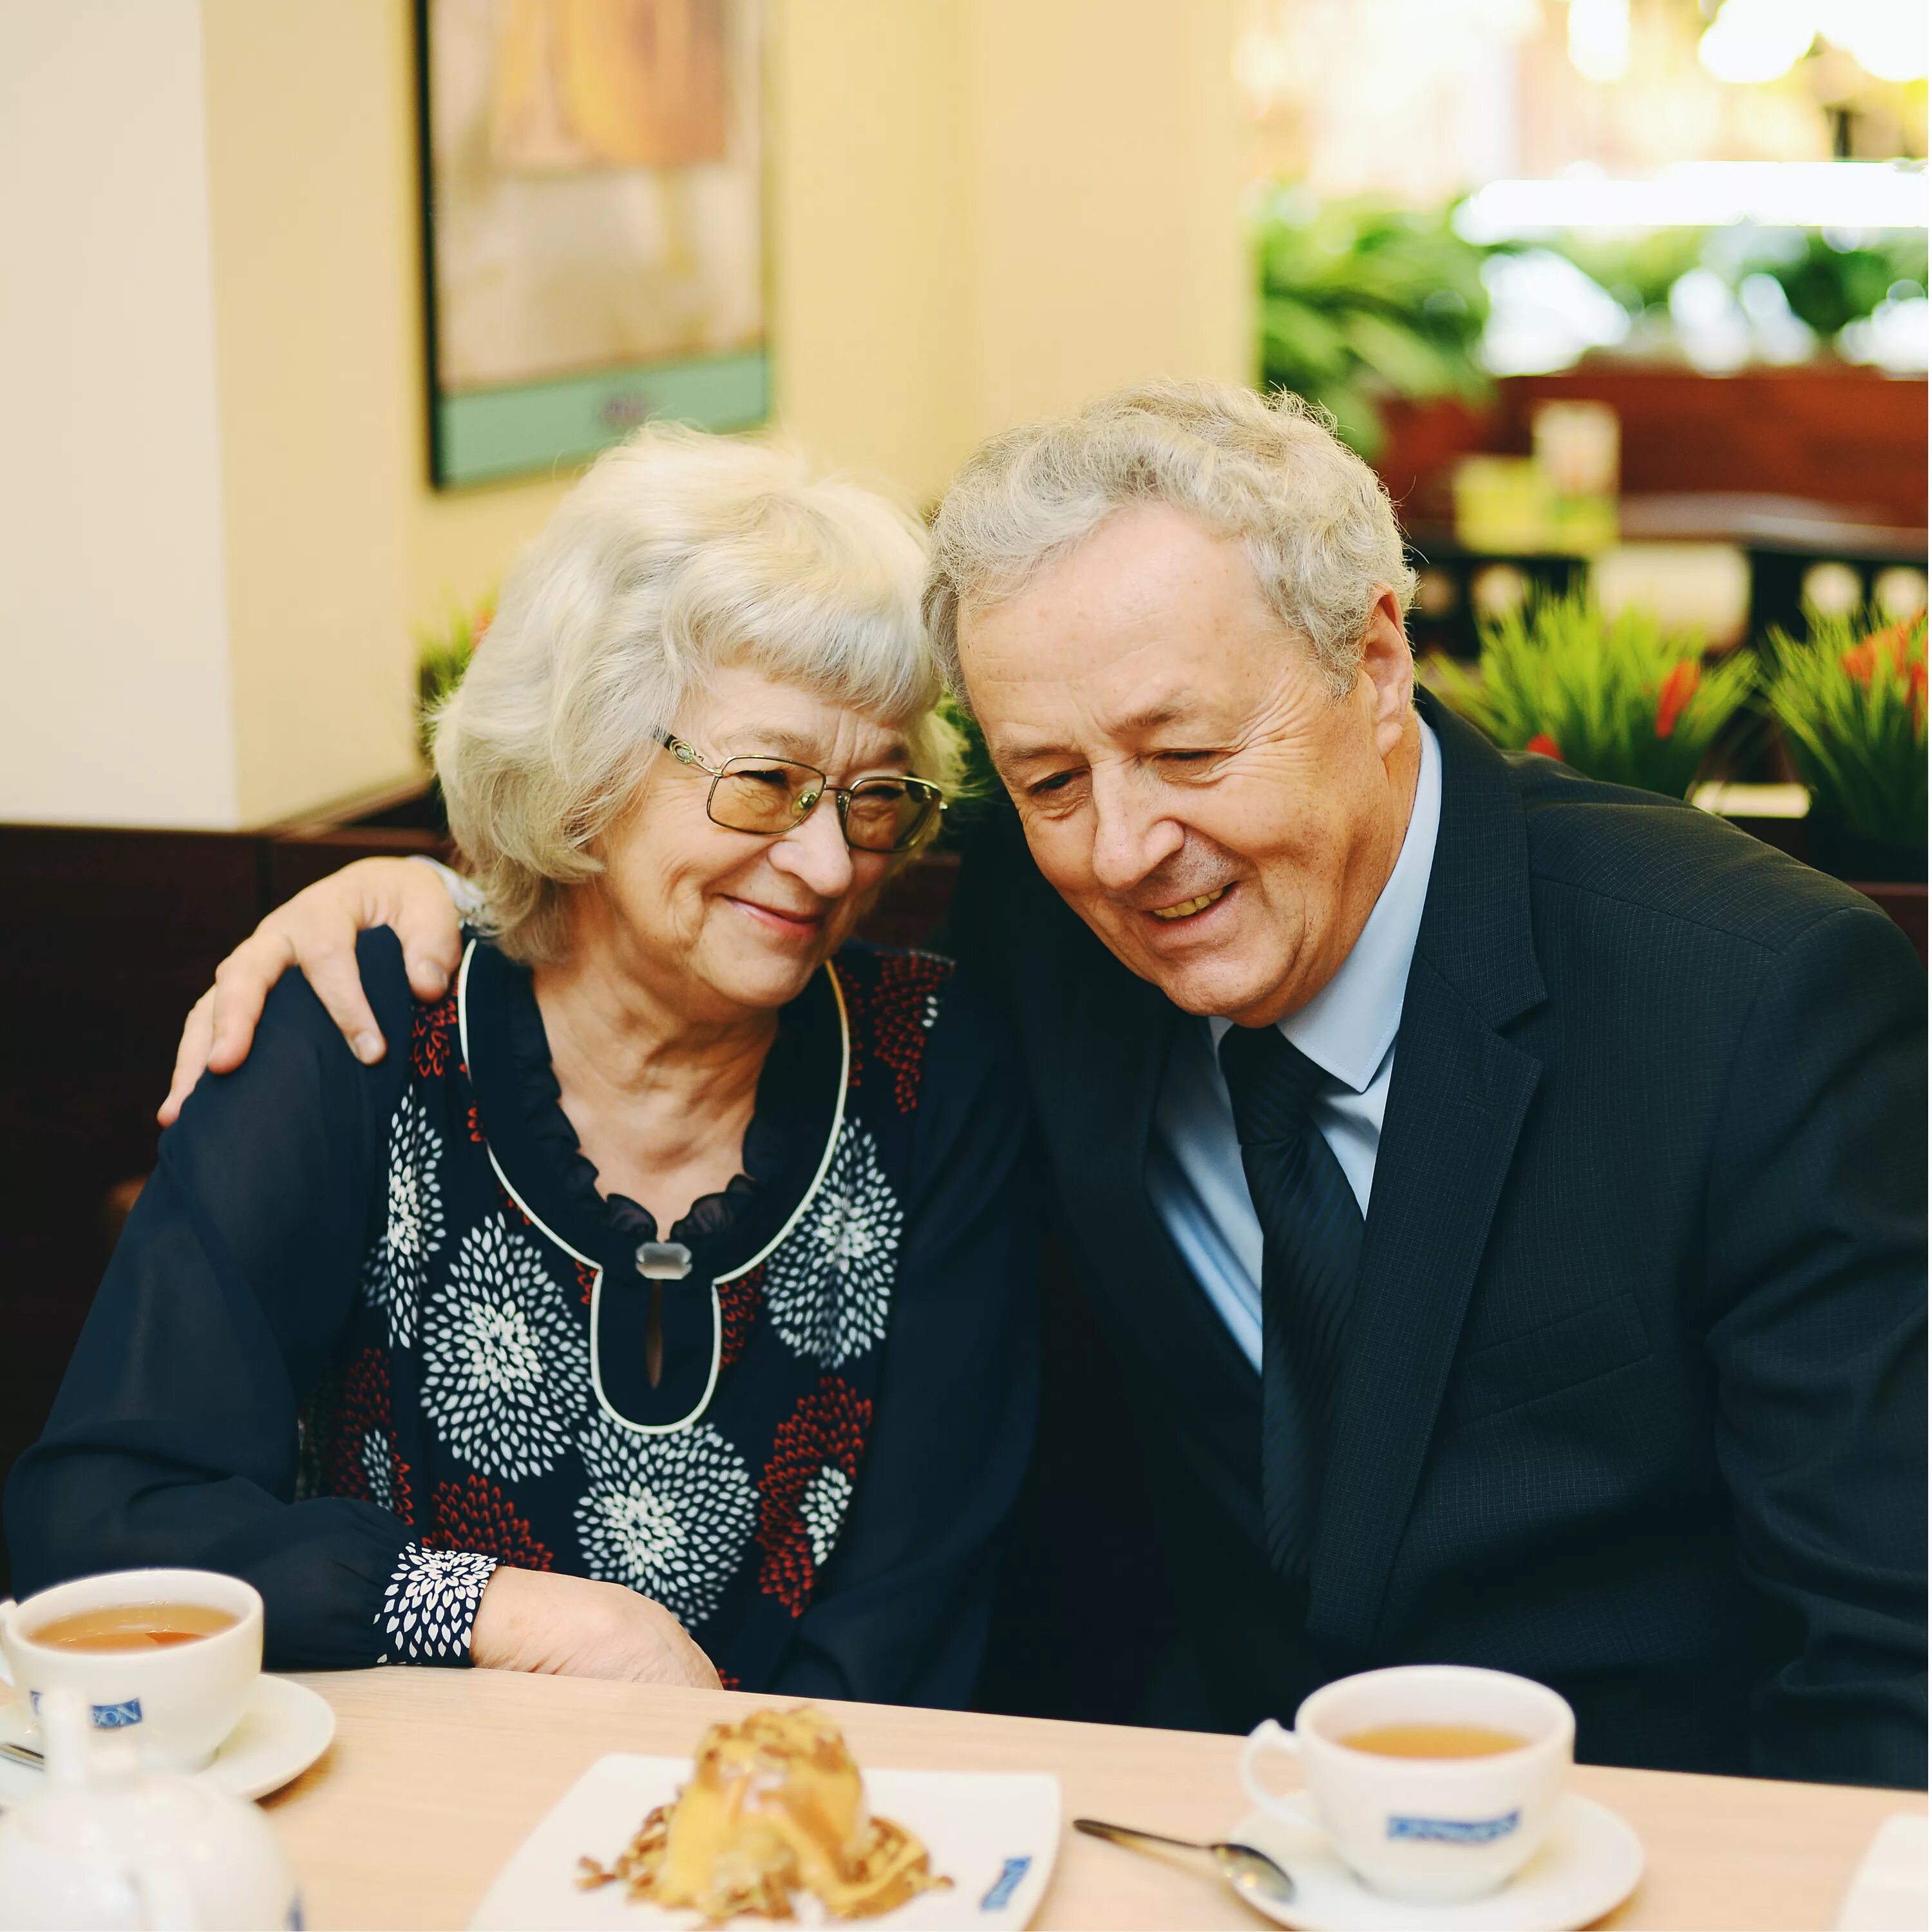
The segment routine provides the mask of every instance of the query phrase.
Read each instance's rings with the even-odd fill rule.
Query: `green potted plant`
[[[1586,595],[1542,595],[1482,627],[1479,664],[1474,672],[1444,658],[1435,661],[1427,675],[1437,693],[1504,749],[1529,751],[1557,758],[1593,778],[1684,798],[1699,778],[1718,736],[1748,697],[1756,677],[1754,662],[1744,652],[1708,662],[1700,634],[1666,630],[1652,612],[1631,607],[1610,616]]]
[[[1769,674],[1764,698],[1798,778],[1811,796],[1810,844],[1813,862],[1844,878],[1875,881],[1922,881],[1927,878],[1927,619],[1922,611],[1916,620],[1883,624],[1875,613],[1835,617],[1812,613],[1804,640],[1774,631],[1768,642]]]
[[[1372,459],[1384,439],[1380,405],[1391,397],[1416,402],[1451,396],[1478,403],[1487,398],[1492,387],[1474,353],[1490,308],[1480,272],[1488,251],[1460,238],[1444,211],[1401,211],[1368,198],[1322,202],[1301,187],[1282,184],[1269,190],[1258,210],[1252,232],[1258,286],[1262,387],[1292,391],[1331,412],[1340,436],[1359,452]]]
[[[418,627],[415,634],[417,646],[416,716],[418,748],[426,766],[430,761],[436,715],[439,707],[460,684],[472,655],[494,617],[497,596],[494,588],[468,610],[452,600],[444,620],[439,624]]]

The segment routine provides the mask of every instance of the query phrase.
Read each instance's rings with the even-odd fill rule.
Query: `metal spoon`
[[[1134,1850],[1162,1846],[1204,1853],[1210,1857],[1228,1883],[1240,1894],[1283,1906],[1291,1903],[1297,1894],[1294,1879],[1269,1856],[1252,1846],[1229,1842],[1203,1843],[1180,1840],[1162,1834],[1087,1818],[1072,1820],[1076,1830]]]

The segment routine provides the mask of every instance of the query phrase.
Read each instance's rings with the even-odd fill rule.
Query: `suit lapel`
[[[1106,1316],[1124,1329],[1155,1376],[1158,1400],[1181,1406],[1208,1402],[1214,1412],[1192,1418],[1232,1468],[1252,1466],[1258,1417],[1258,1381],[1182,1256],[1154,1207],[1146,1181],[1154,1112],[1180,1028],[1190,1023],[1158,988],[1135,977],[1094,939],[1076,976],[1066,1020],[1069,1091],[1058,1099],[1069,1118],[1061,1178],[1068,1240],[1084,1262]],[[1228,1390],[1254,1394],[1252,1403],[1227,1396]]]
[[[1095,941],[1075,981],[1067,1025],[1070,1048],[1066,1063],[1072,1089],[1061,1098],[1075,1131],[1070,1168],[1080,1200],[1074,1226],[1086,1222],[1102,1235],[1097,1246],[1142,1254],[1166,1238],[1143,1181],[1154,1108],[1181,1016],[1156,988],[1128,973]],[[1130,1270],[1120,1284],[1137,1296],[1147,1270]]]
[[[1540,1075],[1540,1062],[1504,1039],[1499,1030],[1544,998],[1532,940],[1526,838],[1516,792],[1502,759],[1469,729],[1424,697],[1418,702],[1437,735],[1444,761],[1442,810],[1427,899],[1406,989],[1312,1552],[1310,1623],[1314,1636],[1345,1652],[1365,1642],[1375,1626],[1420,1474],[1490,1227]]]
[[[1127,972],[1096,940],[1078,982],[1072,1021],[1081,1038],[1070,1064],[1078,1068],[1086,1092],[1079,1098],[1080,1109],[1106,1125],[1106,1140],[1135,1148],[1137,1158],[1143,1158],[1160,1087],[1181,1015],[1157,988]]]

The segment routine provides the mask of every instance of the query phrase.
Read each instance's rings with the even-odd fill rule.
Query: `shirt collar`
[[[1361,933],[1334,978],[1304,1006],[1278,1022],[1283,1036],[1334,1078],[1359,1094],[1371,1085],[1399,1030],[1406,988],[1425,904],[1439,824],[1442,793],[1441,752],[1428,722],[1419,719],[1420,755],[1414,801],[1399,857]],[[1216,1017],[1209,1022],[1216,1048],[1232,1022]]]

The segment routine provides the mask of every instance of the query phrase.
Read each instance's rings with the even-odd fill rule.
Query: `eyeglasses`
[[[762,754],[735,754],[719,766],[707,764],[688,744],[668,733],[659,733],[659,741],[679,762],[708,773],[712,779],[706,806],[709,818],[725,829],[768,836],[782,836],[802,824],[827,794],[835,799],[845,842],[855,850],[890,854],[912,850],[937,831],[946,806],[938,786],[911,776],[867,778],[849,788],[833,787],[824,772],[800,762]]]

